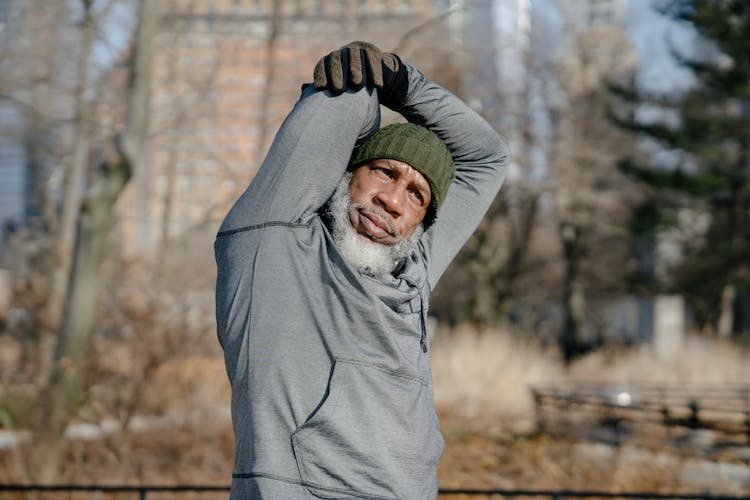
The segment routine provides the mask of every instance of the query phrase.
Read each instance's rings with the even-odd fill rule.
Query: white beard
[[[350,188],[351,173],[346,173],[341,180],[336,190],[329,201],[328,211],[332,221],[332,236],[337,247],[344,256],[359,272],[372,276],[379,276],[393,273],[414,249],[423,233],[423,228],[421,224],[406,238],[392,245],[381,244],[370,240],[358,233],[352,225],[349,216],[349,209],[351,205]]]

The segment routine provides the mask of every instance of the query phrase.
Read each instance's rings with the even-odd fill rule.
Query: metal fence
[[[229,486],[211,486],[193,485],[171,486],[145,485],[137,486],[55,485],[0,484],[0,499],[13,498],[4,494],[16,493],[20,495],[37,493],[46,495],[38,498],[48,498],[47,495],[53,493],[68,494],[65,499],[80,499],[109,498],[124,495],[142,500],[155,497],[160,494],[181,495],[177,498],[184,498],[184,494],[191,493],[203,496],[213,493],[221,493],[224,499],[229,492]],[[492,498],[512,497],[535,498],[547,500],[562,500],[568,498],[636,499],[675,500],[750,500],[750,495],[731,495],[702,493],[619,492],[585,491],[567,490],[530,490],[441,488],[438,497],[443,498],[459,495]]]

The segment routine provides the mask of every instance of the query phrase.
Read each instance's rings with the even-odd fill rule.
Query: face
[[[405,162],[391,159],[378,159],[358,167],[353,173],[350,185],[350,194],[351,202],[348,213],[351,224],[358,234],[372,241],[386,245],[393,245],[409,237],[421,223],[431,202],[431,192],[429,184],[422,174]]]
[[[341,179],[328,204],[327,213],[331,223],[329,227],[335,244],[343,256],[361,273],[376,277],[391,274],[397,270],[408,256],[414,251],[423,233],[423,225],[418,225],[408,237],[403,237],[395,244],[383,244],[359,233],[352,224],[350,213],[366,208],[363,204],[354,205],[350,195],[352,172],[347,172]],[[371,212],[384,212],[384,209],[372,206]],[[384,214],[387,219],[390,226],[390,215]]]

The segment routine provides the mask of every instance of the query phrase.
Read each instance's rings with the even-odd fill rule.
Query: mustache
[[[349,185],[352,173],[347,173],[341,179],[338,186],[329,201],[328,207],[325,212],[330,223],[330,229],[335,244],[339,249],[346,260],[356,268],[361,273],[372,276],[385,275],[392,272],[412,253],[423,232],[421,225],[416,228],[411,235],[405,238],[398,238],[398,242],[392,245],[383,244],[361,238],[352,225],[350,219],[350,212],[355,209],[360,216],[376,218],[383,228],[391,227],[392,218],[388,214],[381,211],[382,207],[368,205],[354,202],[350,196]]]
[[[383,209],[376,206],[372,206],[361,203],[350,202],[350,207],[366,213],[371,213],[375,215],[387,225],[387,229],[391,236],[397,238],[401,237],[400,233],[391,220],[391,216]]]

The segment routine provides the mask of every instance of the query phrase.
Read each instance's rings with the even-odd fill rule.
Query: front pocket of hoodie
[[[329,382],[328,395],[319,410],[292,435],[292,443],[301,477],[312,494],[322,498],[334,498],[411,499],[435,498],[437,492],[436,467],[445,443],[439,431],[429,386],[419,378],[403,372],[394,371],[353,360],[337,359]]]

